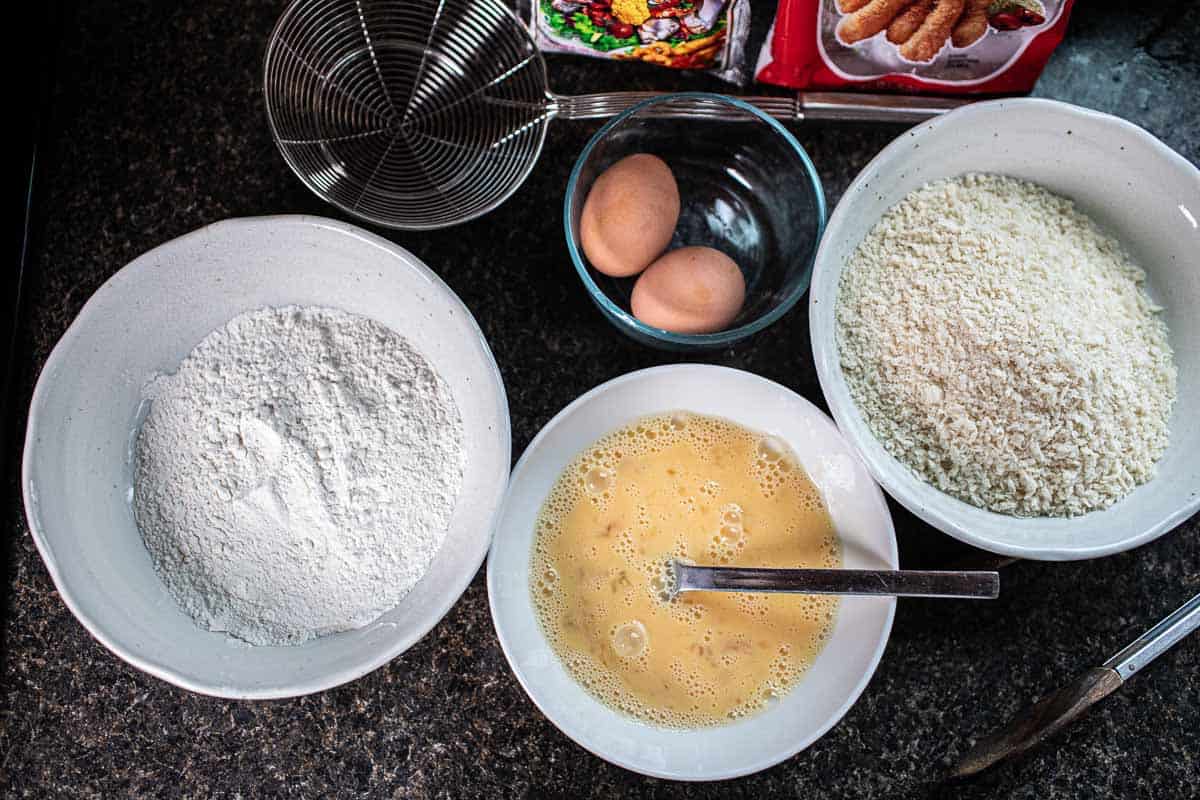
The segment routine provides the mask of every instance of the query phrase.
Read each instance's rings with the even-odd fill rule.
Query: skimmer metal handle
[[[828,92],[802,92],[783,96],[742,96],[736,98],[777,119],[794,122],[824,120],[839,121],[912,123],[931,118],[969,102],[963,99]],[[620,113],[639,103],[664,96],[662,92],[631,91],[573,95],[550,94],[552,113],[560,118],[578,120],[607,118]],[[754,116],[731,105],[693,96],[684,95],[668,103],[658,104],[646,110],[646,115],[670,118],[695,118],[746,121]]]
[[[675,593],[690,591],[713,591],[895,596],[973,599],[993,599],[999,596],[999,573],[987,571],[945,571],[758,568],[698,566],[672,560]]]

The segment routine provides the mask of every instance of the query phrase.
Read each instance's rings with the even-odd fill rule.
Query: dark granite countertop
[[[941,774],[977,736],[1074,674],[1109,655],[1200,588],[1200,517],[1137,551],[1082,563],[1019,563],[1005,569],[1003,598],[995,603],[903,602],[882,664],[862,698],[836,727],[805,752],[766,772],[737,781],[691,787],[640,777],[596,759],[559,733],[533,706],[510,673],[492,629],[482,573],[448,615],[423,641],[382,669],[341,688],[294,700],[253,703],[220,701],[179,690],[127,666],[91,638],[59,599],[28,534],[15,478],[6,483],[9,558],[0,717],[0,793],[6,796],[167,797],[343,796],[428,797],[573,796],[896,797],[1196,797],[1200,775],[1200,636],[1175,648],[1047,747],[968,784],[944,785]],[[263,50],[280,2],[120,3],[96,0],[65,14],[35,244],[35,267],[16,389],[23,408],[42,362],[85,300],[106,278],[138,254],[186,231],[226,217],[288,212],[342,216],[310,195],[287,169],[268,136],[259,81]],[[568,262],[558,212],[568,168],[596,124],[555,123],[537,169],[501,210],[461,228],[432,233],[386,233],[441,274],[478,317],[504,374],[512,410],[515,455],[563,405],[588,388],[624,372],[673,359],[625,340],[591,306]],[[1055,55],[1036,92],[1119,114],[1143,125],[1194,162],[1200,159],[1200,60],[1195,40],[1200,14],[1193,3],[1079,2],[1066,42]],[[707,358],[766,375],[821,404],[802,303],[787,318],[743,345]],[[866,161],[900,131],[893,127],[793,125],[820,171],[832,204]],[[725,88],[713,80],[630,66],[554,57],[550,80],[560,92],[626,88]],[[960,547],[893,505],[904,566],[944,565]],[[757,2],[755,51],[772,5]]]

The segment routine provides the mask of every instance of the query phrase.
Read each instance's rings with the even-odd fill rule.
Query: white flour
[[[330,309],[290,307],[244,313],[210,334],[188,355],[174,375],[158,377],[147,390],[152,404],[137,438],[134,466],[134,514],[156,569],[180,606],[202,626],[260,645],[296,644],[327,633],[361,627],[396,605],[423,575],[444,538],[463,476],[462,421],[446,383],[405,339],[374,321]]]

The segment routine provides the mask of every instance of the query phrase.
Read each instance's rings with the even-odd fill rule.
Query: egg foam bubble
[[[841,566],[841,546],[820,493],[783,441],[720,418],[678,411],[639,419],[596,440],[563,470],[544,502],[537,519],[531,562],[531,598],[542,632],[569,674],[599,702],[645,722],[669,728],[712,727],[760,712],[788,692],[799,681],[831,635],[839,600],[831,596],[703,592],[672,596],[670,561],[676,558],[709,565],[835,568]]]

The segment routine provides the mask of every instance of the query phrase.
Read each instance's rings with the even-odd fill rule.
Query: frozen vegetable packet
[[[727,81],[740,85],[745,82],[744,49],[750,22],[749,0],[524,0],[533,36],[540,50],[618,60],[635,60],[675,69],[708,71]]]

